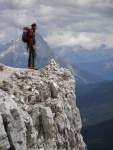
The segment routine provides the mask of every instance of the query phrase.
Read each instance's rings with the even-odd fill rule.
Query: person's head
[[[37,28],[36,22],[35,24],[34,22],[31,26],[33,30],[36,30]]]

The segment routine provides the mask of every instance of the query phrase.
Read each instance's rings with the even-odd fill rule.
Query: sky
[[[90,49],[98,47],[102,44],[105,44],[109,48],[113,48],[113,0],[20,0],[0,0],[0,30],[1,28],[0,35],[0,43],[6,43],[12,40],[15,40],[22,36],[22,28],[26,26],[30,27],[32,23],[37,23],[37,31],[48,44],[52,48],[64,45],[70,46],[79,45],[83,46],[85,48]]]

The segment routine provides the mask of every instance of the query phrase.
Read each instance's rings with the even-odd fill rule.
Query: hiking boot
[[[33,69],[33,67],[28,67],[28,69]]]
[[[35,66],[33,67],[32,68],[32,69],[37,70],[39,69]]]

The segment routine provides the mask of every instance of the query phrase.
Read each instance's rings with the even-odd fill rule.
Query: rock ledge
[[[48,65],[43,69],[37,71],[28,69],[16,69],[0,65],[0,75],[7,74],[7,78],[1,77],[0,84],[0,150],[85,150],[87,149],[80,132],[82,127],[80,115],[79,111],[75,103],[76,98],[75,93],[75,82],[73,77],[70,71],[64,68],[59,67],[54,60],[51,60]]]

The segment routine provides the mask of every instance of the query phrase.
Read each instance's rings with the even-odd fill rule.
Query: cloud
[[[38,31],[51,47],[56,47],[62,45],[74,45],[79,44],[85,47],[90,48],[96,47],[102,45],[100,44],[105,44],[109,47],[113,47],[113,41],[112,43],[113,35],[113,30],[112,26],[113,22],[112,16],[113,12],[113,1],[111,0],[76,0],[61,0],[63,1],[57,0],[37,0],[25,0],[27,1],[14,0],[8,1],[10,0],[1,0],[0,3],[0,18],[1,22],[0,26],[3,30],[1,32],[0,39],[0,43],[3,42],[7,43],[7,39],[14,38],[21,36],[23,26],[30,26],[35,21],[38,25]]]
[[[84,48],[89,49],[95,48],[98,47],[103,44],[103,43],[107,45],[108,48],[109,46],[109,48],[113,46],[112,43],[112,35],[110,34],[106,34],[102,33],[104,34],[94,33],[87,33],[83,32],[81,33],[75,32],[77,33],[69,32],[62,31],[60,32],[56,32],[52,33],[52,37],[51,35],[49,35],[44,39],[49,42],[52,47],[55,47],[63,45],[71,46],[78,45],[82,45]]]

